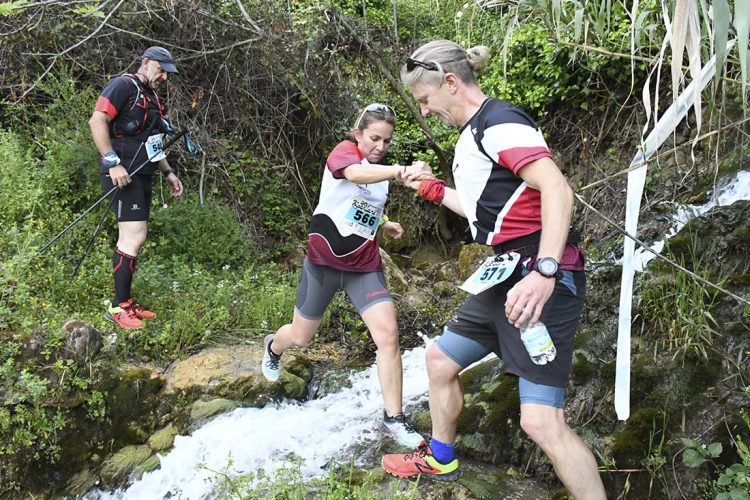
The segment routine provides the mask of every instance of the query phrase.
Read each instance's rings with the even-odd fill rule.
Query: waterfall
[[[678,233],[689,221],[706,213],[715,207],[728,206],[739,200],[750,200],[750,171],[739,171],[734,174],[726,177],[719,181],[716,189],[704,205],[685,205],[677,204],[675,213],[672,217],[673,222],[671,227],[661,240],[652,243],[650,247],[660,253],[664,248],[666,241]],[[635,252],[635,269],[639,272],[645,272],[650,261],[657,257],[642,247],[638,247]],[[620,258],[616,263],[622,263]]]

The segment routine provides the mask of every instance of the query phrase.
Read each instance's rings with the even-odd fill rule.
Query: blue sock
[[[451,462],[454,458],[454,444],[450,443],[443,443],[432,437],[430,443],[430,448],[432,451],[433,456],[439,463],[443,464],[447,464]]]

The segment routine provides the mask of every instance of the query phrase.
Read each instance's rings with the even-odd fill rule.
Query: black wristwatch
[[[556,278],[558,274],[559,269],[559,265],[557,261],[552,257],[540,257],[542,258],[537,258],[533,266],[533,270],[538,272],[538,273],[547,278]]]

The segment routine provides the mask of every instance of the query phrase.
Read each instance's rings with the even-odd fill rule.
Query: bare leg
[[[118,237],[117,248],[127,254],[136,257],[145,242],[147,235],[147,221],[126,221],[118,223]]]
[[[461,367],[441,351],[434,343],[427,351],[426,357],[429,380],[429,404],[432,422],[432,436],[443,443],[453,443],[455,439],[457,420],[463,408],[463,390],[459,376]]]
[[[272,352],[280,356],[285,351],[293,346],[304,346],[309,344],[313,338],[321,320],[312,320],[306,319],[301,316],[295,311],[291,324],[285,324],[276,331],[271,347]]]
[[[366,325],[377,347],[376,361],[378,376],[384,401],[386,413],[392,416],[402,411],[402,387],[403,379],[401,355],[398,338],[398,331],[395,307],[391,301],[384,301],[373,305],[365,310],[362,314],[362,318]]]
[[[558,476],[570,493],[578,500],[599,500],[606,499],[605,491],[598,470],[596,461],[591,451],[576,433],[565,423],[563,410],[549,406],[534,404],[521,404],[521,427],[538,446],[544,451],[551,461]]]

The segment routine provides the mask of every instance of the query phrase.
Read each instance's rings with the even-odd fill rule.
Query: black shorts
[[[148,221],[150,213],[151,200],[152,196],[153,177],[149,175],[139,175],[137,174],[131,177],[131,182],[124,188],[116,190],[110,195],[109,199],[115,198],[111,202],[111,207],[116,216],[118,222],[135,221]],[[108,174],[102,173],[100,176],[102,188],[104,193],[109,192],[114,186]]]
[[[371,306],[380,302],[393,301],[387,289],[385,279],[382,271],[361,273],[338,270],[326,266],[316,265],[305,258],[299,286],[297,291],[295,307],[296,312],[305,319],[314,320],[321,320],[327,307],[338,290],[344,290],[356,308],[360,315]]]
[[[505,281],[475,296],[471,296],[464,301],[457,314],[447,325],[446,329],[457,334],[474,340],[503,360],[503,367],[505,371],[538,384],[562,388],[566,387],[571,368],[575,335],[584,304],[586,281],[584,271],[560,271],[561,275],[557,278],[553,294],[545,305],[540,320],[546,325],[557,351],[555,359],[545,365],[537,365],[533,362],[520,338],[520,331],[509,323],[505,315],[505,304],[508,291],[530,271],[520,264],[513,274]]]

